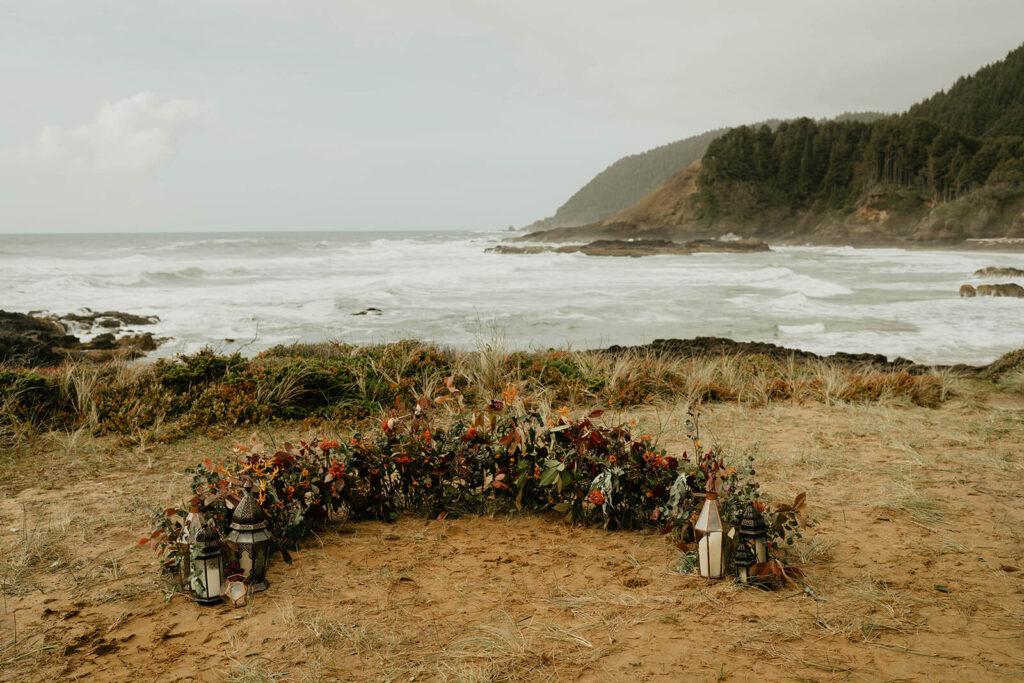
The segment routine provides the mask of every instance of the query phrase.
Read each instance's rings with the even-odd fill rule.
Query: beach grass
[[[209,351],[150,362],[68,363],[51,369],[0,368],[0,442],[16,451],[29,446],[35,433],[54,432],[67,449],[74,450],[83,431],[94,435],[113,434],[141,447],[155,441],[168,441],[199,431],[216,435],[228,428],[299,419],[322,424],[351,424],[433,393],[451,376],[468,402],[485,403],[511,385],[537,407],[596,404],[619,410],[641,405],[703,402],[763,406],[782,401],[820,403],[827,405],[879,403],[934,407],[952,399],[969,401],[974,391],[961,374],[951,369],[916,371],[762,356],[681,357],[647,350],[593,351],[564,350],[512,351],[495,342],[481,343],[476,349],[460,350],[409,341],[372,346],[356,346],[339,343],[303,344],[275,347],[252,358]],[[1020,372],[1002,377],[1007,390],[1021,391]]]

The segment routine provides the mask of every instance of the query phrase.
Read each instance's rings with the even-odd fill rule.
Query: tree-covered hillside
[[[904,117],[867,124],[856,122],[818,124],[808,118],[783,124],[777,129],[740,127],[712,142],[704,157],[694,200],[702,218],[732,217],[743,220],[766,208],[852,210],[864,192],[879,184],[898,185],[919,189],[932,202],[948,201],[988,183],[1024,183],[1024,137],[979,138],[967,136],[931,121]]]
[[[911,107],[907,113],[908,117],[925,118],[950,127],[965,134],[980,137],[1013,136],[1024,136],[1024,45],[1010,52],[1004,60],[985,67],[968,77],[962,77],[946,92],[939,92],[928,99]]]
[[[711,221],[722,217],[744,221],[767,209],[852,211],[870,189],[880,185],[911,188],[932,204],[954,200],[968,192],[988,185],[1015,186],[1024,184],[1024,129],[1017,123],[1024,114],[1024,48],[1018,48],[1004,60],[958,82],[948,93],[940,94],[912,108],[906,115],[870,122],[847,121],[818,124],[808,118],[782,124],[777,129],[740,127],[713,141],[708,147],[691,201],[698,218]]]
[[[666,182],[676,173],[704,155],[710,143],[731,129],[721,128],[671,143],[640,153],[621,158],[592,179],[572,196],[551,217],[537,221],[531,228],[538,229],[585,225],[602,221],[629,207]],[[887,115],[872,112],[845,113],[835,120],[874,121]],[[775,128],[781,121],[773,119],[754,125]]]

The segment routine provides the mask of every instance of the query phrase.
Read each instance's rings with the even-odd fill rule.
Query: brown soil
[[[819,522],[792,552],[807,574],[808,584],[765,593],[679,572],[680,553],[663,536],[570,527],[558,519],[530,515],[339,524],[295,554],[294,565],[277,562],[270,568],[270,589],[245,608],[201,607],[171,589],[149,548],[135,544],[147,528],[144,505],[162,506],[183,497],[188,485],[182,470],[205,455],[223,456],[243,434],[216,441],[198,438],[165,446],[126,447],[104,440],[52,435],[45,454],[0,452],[0,574],[5,598],[0,608],[0,680],[397,680],[765,680],[822,679],[983,680],[1024,677],[1024,484],[1024,399],[1008,394],[986,393],[939,409],[781,404],[757,409],[725,405],[705,409],[705,426],[733,455],[754,447],[764,487],[778,501],[807,490],[810,516]],[[638,411],[640,423],[670,447],[682,449],[682,405]],[[297,434],[291,425],[263,438]]]

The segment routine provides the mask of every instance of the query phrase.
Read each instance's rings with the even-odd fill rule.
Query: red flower
[[[599,490],[593,490],[589,495],[589,499],[592,504],[597,505],[603,505],[606,499],[603,491]]]

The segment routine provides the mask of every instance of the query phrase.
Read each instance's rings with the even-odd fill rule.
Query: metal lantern
[[[248,593],[248,589],[245,583],[245,577],[241,575],[233,575],[229,576],[224,588],[224,597],[228,599],[232,606],[236,608],[245,605]]]
[[[177,541],[179,559],[178,566],[180,583],[184,590],[190,590],[190,577],[192,569],[192,546],[203,525],[203,521],[198,501],[190,504],[190,510],[185,519],[183,527]]]
[[[219,603],[222,597],[224,570],[219,534],[212,525],[206,525],[199,532],[194,541],[200,549],[192,562],[193,570],[192,574],[193,578],[192,586],[198,603],[208,605]]]
[[[236,546],[235,558],[238,562],[242,573],[246,578],[252,592],[265,591],[269,584],[265,579],[271,536],[268,530],[268,523],[256,500],[247,491],[233,513],[228,540]]]
[[[741,521],[739,533],[741,540],[746,540],[752,542],[754,546],[754,552],[757,563],[761,564],[767,562],[767,539],[768,529],[763,516],[752,503],[748,503]]]
[[[756,557],[746,542],[742,538],[738,541],[733,563],[737,573],[737,583],[746,584],[751,580],[749,568],[756,564]]]
[[[709,491],[694,528],[696,533],[700,535],[698,546],[699,569],[701,576],[709,578],[720,578],[724,575],[723,527],[717,502],[717,492]]]

